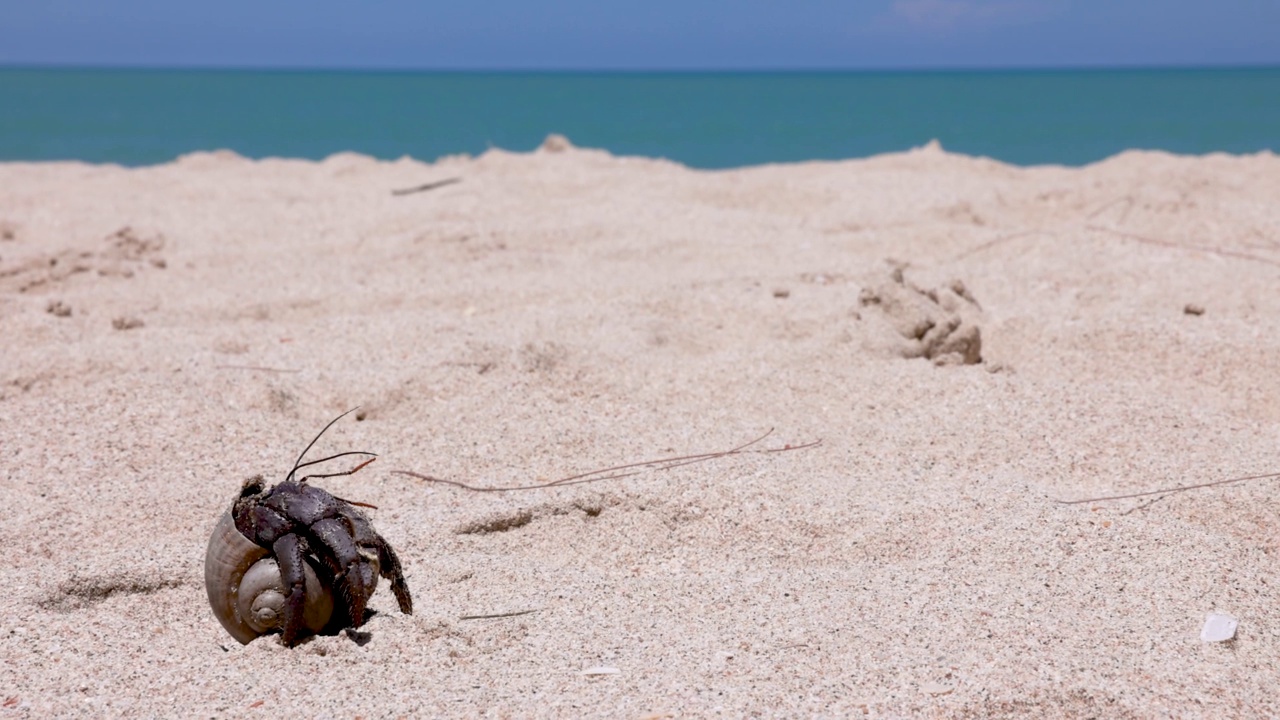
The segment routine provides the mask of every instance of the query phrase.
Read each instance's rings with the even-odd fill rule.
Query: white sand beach
[[[867,159],[699,172],[665,160],[615,156],[553,140],[534,153],[387,162],[345,153],[317,163],[204,152],[140,170],[73,163],[0,163],[0,547],[0,717],[1009,717],[1280,717],[1280,507],[1275,479],[1127,500],[1066,505],[1058,502],[1280,471],[1280,160],[1275,155],[1183,157],[1135,150],[1083,168],[1017,167],[929,147]],[[246,477],[260,472],[277,482],[324,423],[359,405],[319,441],[315,454],[368,450],[380,457],[357,475],[313,481],[341,497],[377,505],[368,515],[403,559],[416,613],[402,616],[384,584],[360,645],[347,635],[316,637],[291,650],[269,635],[242,647],[212,617],[203,581],[205,543]],[[591,484],[512,493],[476,493],[392,473],[402,469],[485,486],[533,484],[622,463],[733,448],[773,430],[756,448],[822,443],[788,452],[743,454]],[[1234,640],[1205,643],[1199,635],[1211,611],[1238,618]],[[461,181],[413,194],[391,192],[451,178]]]

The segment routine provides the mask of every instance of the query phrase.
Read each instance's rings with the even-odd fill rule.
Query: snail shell
[[[211,608],[223,627],[240,643],[247,644],[259,636],[279,630],[283,623],[283,614],[286,595],[276,560],[270,556],[270,551],[255,544],[238,531],[231,514],[227,511],[219,520],[210,539],[205,559],[205,582]],[[303,613],[303,625],[314,633],[324,628],[333,614],[334,602],[331,588],[323,583],[308,559],[305,568],[305,597]]]

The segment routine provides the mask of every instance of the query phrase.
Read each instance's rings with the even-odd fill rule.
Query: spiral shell
[[[259,636],[279,630],[283,622],[285,590],[276,561],[270,555],[270,551],[255,544],[239,532],[231,515],[228,511],[220,519],[213,531],[207,550],[205,564],[206,589],[212,610],[225,629],[242,644],[247,644]],[[308,559],[305,569],[305,598],[302,624],[313,632],[318,632],[328,624],[334,609],[332,589],[324,584]]]

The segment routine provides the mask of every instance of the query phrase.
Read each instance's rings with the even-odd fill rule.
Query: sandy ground
[[[1127,153],[1083,169],[1019,168],[930,148],[864,160],[707,172],[552,143],[537,153],[390,162],[343,154],[318,163],[201,153],[145,170],[69,163],[0,165],[0,547],[0,718],[57,716],[901,717],[1255,717],[1280,715],[1280,506],[1272,479],[1153,498],[1066,505],[1054,502],[1280,470],[1280,158]],[[202,566],[209,532],[249,474],[281,478],[308,440],[336,414],[361,405],[321,440],[316,451],[374,450],[380,459],[357,475],[316,482],[338,495],[380,506],[370,516],[403,557],[417,612],[405,617],[382,586],[362,645],[341,634],[287,649],[270,636],[241,647],[214,620],[206,600]],[[482,484],[527,484],[620,463],[733,447],[774,428],[761,448],[821,440],[813,449],[732,457],[603,483],[511,494],[472,493],[393,474],[399,468]],[[1240,619],[1233,642],[1200,641],[1207,612]],[[390,191],[453,177],[462,182],[404,196]]]

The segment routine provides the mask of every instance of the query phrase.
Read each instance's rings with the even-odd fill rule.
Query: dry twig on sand
[[[648,471],[663,471],[686,465],[747,453],[770,454],[805,449],[817,446],[823,441],[818,440],[800,445],[787,445],[777,448],[750,449],[772,434],[773,428],[757,438],[727,451],[704,453],[630,463],[581,473],[546,483],[532,485],[496,487],[474,485],[404,470],[397,470],[391,472],[428,482],[448,485],[475,492],[505,492],[551,488],[624,478]]]
[[[540,611],[540,609],[530,609],[527,610],[503,613],[489,614],[476,614],[460,616],[458,619],[461,621],[490,619],[500,619],[516,617],[532,614]]]
[[[1059,504],[1070,505],[1145,497],[1183,492],[1191,490],[1200,489],[1254,480],[1280,477],[1280,472],[1233,478],[1210,482],[1167,488],[1157,490],[1072,500],[1053,499]]]

